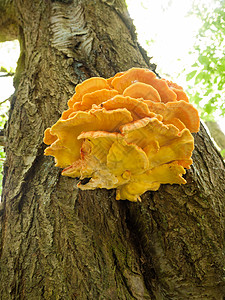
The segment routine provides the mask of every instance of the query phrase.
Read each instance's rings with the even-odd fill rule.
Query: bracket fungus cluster
[[[185,184],[186,180],[182,176],[192,163],[191,155],[194,148],[194,141],[191,133],[199,131],[199,116],[197,110],[189,103],[188,98],[182,88],[176,84],[163,79],[158,79],[155,74],[147,69],[133,68],[127,71],[119,73],[108,79],[97,77],[91,78],[76,86],[74,95],[68,102],[69,109],[64,111],[60,119],[50,128],[45,130],[44,142],[50,146],[45,149],[45,154],[54,156],[57,167],[63,168],[62,175],[80,179],[78,186],[81,190],[101,188],[117,188],[116,199],[127,199],[131,201],[140,200],[140,195],[149,190],[154,191],[158,190],[161,184]]]

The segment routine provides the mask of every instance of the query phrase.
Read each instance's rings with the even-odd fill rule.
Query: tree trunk
[[[61,177],[59,169],[54,167],[53,158],[44,157],[43,131],[59,118],[74,90],[75,85],[91,76],[110,77],[119,71],[126,70],[134,66],[152,68],[144,51],[137,43],[134,27],[128,15],[124,1],[97,0],[93,1],[81,0],[44,0],[18,0],[12,1],[0,0],[0,7],[4,7],[4,12],[5,24],[17,24],[15,31],[5,34],[9,40],[18,31],[21,48],[21,52],[15,82],[16,91],[12,98],[6,133],[6,151],[7,157],[4,173],[3,201],[0,213],[0,294],[2,299],[163,299],[225,299],[224,275],[225,167],[221,157],[203,128],[195,137],[196,146],[193,157],[194,163],[186,175],[187,184],[183,186],[173,185],[163,185],[158,192],[147,192],[142,198],[142,204],[115,200],[115,191],[102,189],[91,191],[81,191],[76,188],[76,179]],[[11,22],[7,21],[7,11]]]
[[[221,149],[223,158],[225,159],[225,135],[221,129],[219,125],[216,121],[205,121],[207,128],[208,126],[209,131],[215,142],[218,146]]]

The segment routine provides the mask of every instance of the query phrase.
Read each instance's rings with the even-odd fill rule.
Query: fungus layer
[[[47,128],[45,132],[44,141],[48,146],[45,151],[45,155],[53,155],[57,166],[63,168],[62,175],[81,179],[77,186],[83,190],[100,188],[117,189],[116,199],[135,201],[140,200],[140,195],[149,190],[157,191],[161,184],[185,184],[186,180],[182,176],[192,163],[191,157],[194,146],[194,140],[191,133],[199,131],[199,116],[197,110],[189,103],[188,98],[182,88],[173,82],[157,78],[155,74],[147,69],[133,68],[125,72],[118,73],[113,77],[106,79],[99,77],[91,78],[76,86],[75,93],[68,102],[69,108],[63,112],[61,117],[51,128]]]

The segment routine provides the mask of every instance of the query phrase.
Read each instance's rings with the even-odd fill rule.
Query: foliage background
[[[198,32],[193,50],[189,53],[197,58],[190,68],[186,69],[187,74],[186,78],[190,83],[189,88],[192,92],[192,100],[197,106],[203,120],[213,120],[220,116],[225,116],[225,103],[224,99],[225,93],[225,42],[224,38],[225,28],[225,1],[214,1],[214,9],[210,9],[204,4],[200,5],[194,4],[192,14],[195,14],[199,19],[204,21]]]

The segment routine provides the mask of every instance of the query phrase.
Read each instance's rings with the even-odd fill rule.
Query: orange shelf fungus
[[[161,99],[159,94],[157,90],[150,85],[140,82],[135,82],[129,86],[123,91],[123,95],[125,96],[129,96],[133,98],[141,98],[147,100],[151,100],[157,102],[161,102]]]
[[[101,104],[101,106],[105,108],[107,110],[114,110],[120,108],[125,108],[131,113],[133,120],[138,120],[145,117],[154,117],[157,115],[156,114],[150,111],[147,104],[142,101],[142,100],[129,97],[125,97],[121,95],[118,95]],[[161,119],[160,115],[158,117]]]
[[[198,111],[192,106],[193,105],[182,100],[174,102],[167,102],[166,104],[162,103],[157,103],[152,101],[146,100],[142,101],[147,104],[149,108],[150,111],[160,115],[163,117],[162,122],[168,124],[172,124],[179,128],[181,125],[182,129],[186,127],[187,128],[193,133],[193,132],[197,132],[199,131],[200,121]]]
[[[120,76],[113,79],[111,83],[114,89],[118,90],[120,94],[121,93],[127,88],[133,84],[140,82],[149,85],[158,91],[159,94],[162,102],[169,102],[176,101],[177,96],[175,92],[170,88],[165,80],[159,79],[157,78],[155,74],[147,69],[133,68],[132,68]]]
[[[52,127],[49,132],[54,136],[57,136],[57,140],[52,144],[45,150],[45,154],[54,156],[56,161],[56,165],[63,168],[71,164],[75,161],[80,157],[80,150],[82,142],[77,138],[82,131],[97,130],[105,130],[109,132],[115,132],[119,131],[119,127],[123,124],[129,123],[133,120],[129,111],[125,109],[120,109],[108,111],[103,108],[99,108],[95,109],[91,109],[89,112],[83,111],[79,111],[75,113],[72,117],[66,120],[59,119]],[[65,162],[63,157],[62,150],[65,155]]]
[[[104,78],[98,77],[93,77],[86,80],[82,83],[77,85],[75,89],[75,93],[72,98],[68,101],[68,105],[71,109],[76,102],[81,102],[82,100],[83,95],[87,94],[88,93],[103,89],[110,89],[110,87],[108,83]]]
[[[166,82],[169,87],[170,88],[176,93],[177,97],[176,101],[183,100],[187,102],[189,102],[189,100],[186,94],[183,90],[183,88],[175,83],[174,83],[170,81],[166,80]]]
[[[149,190],[157,191],[161,184],[185,184],[186,180],[182,176],[192,163],[191,157],[194,147],[194,140],[191,133],[198,131],[200,122],[197,110],[189,103],[187,95],[180,86],[164,79],[158,79],[154,73],[147,69],[133,68],[127,71],[118,73],[113,77],[106,79],[99,77],[89,79],[78,85],[75,89],[75,93],[68,103],[69,108],[63,112],[61,117],[51,128],[47,128],[45,132],[44,141],[48,146],[45,151],[45,155],[50,155],[55,157],[56,166],[63,168],[62,175],[81,179],[77,186],[83,190],[102,188],[110,189],[116,188],[116,199],[138,201],[143,193]],[[84,183],[85,178],[89,179]]]

